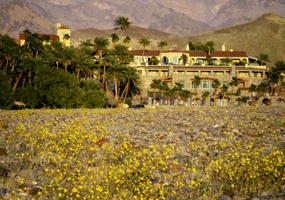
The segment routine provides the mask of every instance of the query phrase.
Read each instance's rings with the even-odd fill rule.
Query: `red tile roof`
[[[56,29],[71,29],[65,26],[62,26]]]
[[[167,82],[172,82],[172,77],[165,77],[158,80],[162,81]]]
[[[144,56],[159,56],[160,54],[160,50],[145,50]],[[128,50],[127,52],[131,54],[131,55],[138,56],[142,56],[143,52],[143,50]]]
[[[238,78],[238,80],[240,83],[244,82],[248,81],[246,80],[248,79]]]
[[[15,43],[19,45],[21,44],[20,40],[15,40]]]
[[[209,54],[213,57],[248,57],[245,51],[232,51],[234,52],[228,51],[213,51]],[[207,57],[208,53],[207,51],[190,51],[172,50],[163,50],[162,53],[175,52],[179,52],[189,54],[190,57]],[[159,56],[160,54],[160,50],[145,50],[145,56]],[[136,56],[142,56],[143,50],[129,50],[128,52],[133,55]]]
[[[46,35],[50,36],[50,40],[59,40],[59,36],[55,34],[39,34],[38,33],[39,37],[44,37],[42,36]],[[24,33],[20,33],[19,36],[20,39],[25,40],[25,36]]]

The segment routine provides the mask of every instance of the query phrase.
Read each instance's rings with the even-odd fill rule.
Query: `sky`
[[[0,0],[0,3],[8,3],[13,1],[15,0]]]

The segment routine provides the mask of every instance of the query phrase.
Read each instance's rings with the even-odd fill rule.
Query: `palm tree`
[[[270,62],[269,57],[269,55],[267,54],[263,54],[261,52],[259,56],[257,56],[258,60],[259,61],[261,66],[262,66],[264,62]]]
[[[150,40],[146,38],[143,38],[139,41],[140,45],[144,46],[143,47],[143,50],[142,59],[144,63],[144,59],[145,47],[149,45],[151,42]]]
[[[183,86],[184,85],[179,82],[175,82],[175,84],[173,88],[173,89],[176,93],[176,100],[178,100],[178,94],[181,90],[182,91]]]
[[[132,22],[129,21],[129,18],[124,18],[126,17],[122,16],[114,20],[114,25],[118,27],[115,28],[115,30],[120,29],[121,31],[121,40],[123,40],[122,38],[123,30],[125,30],[126,31],[132,23]]]
[[[120,102],[123,96],[124,95],[125,95],[124,99],[124,103],[125,102],[128,92],[130,88],[134,89],[130,86],[131,84],[136,87],[137,87],[136,89],[139,90],[138,93],[139,91],[140,93],[140,87],[139,89],[138,87],[141,83],[139,75],[137,74],[137,70],[135,68],[131,67],[127,67],[125,73],[126,73],[125,75],[127,78],[127,82],[126,82],[124,90],[119,101]],[[130,92],[132,97],[133,97],[134,91],[131,90]]]
[[[156,46],[160,48],[160,56],[161,56],[163,48],[164,47],[168,45],[169,44],[165,41],[161,41],[157,43],[159,44]],[[162,60],[161,58],[160,60]]]
[[[71,39],[70,38],[69,34],[65,34],[63,38],[64,41],[67,40]],[[65,45],[65,44],[64,43],[64,45]]]
[[[47,44],[50,40],[50,36],[49,35],[45,35],[41,38],[45,41],[45,49]]]
[[[116,55],[117,56],[120,63],[124,63],[122,62],[128,60],[125,57],[129,55],[127,52],[128,47],[124,45],[120,44],[119,44],[115,46],[113,51],[114,55]]]
[[[221,84],[221,83],[218,79],[214,79],[212,83],[212,87],[214,88],[214,94],[213,92],[214,100],[214,106],[215,104],[215,98],[217,90]]]
[[[150,83],[150,87],[154,89],[154,95],[153,100],[155,103],[155,93],[156,89],[159,89],[161,84],[160,82],[161,81],[157,79],[153,79],[151,85]]]
[[[97,36],[94,41],[94,49],[97,51],[99,51],[99,63],[101,62],[103,50],[107,49],[107,47],[109,44],[109,40],[102,37],[98,38]],[[98,72],[99,82],[100,80],[100,75],[99,70],[100,72],[99,68],[99,64],[98,67]]]
[[[266,74],[268,81],[272,84],[271,89],[271,96],[270,98],[272,102],[273,91],[276,83],[277,84],[278,84],[280,77],[276,68],[271,68],[269,72]]]
[[[202,93],[202,97],[204,101],[204,106],[206,103],[206,101],[210,94],[211,93],[207,91],[203,91]]]
[[[192,81],[192,85],[193,83],[195,88],[194,95],[198,95],[197,94],[196,90],[197,88],[201,83],[201,78],[197,75],[196,74],[193,80]]]
[[[206,58],[206,63],[207,61],[208,65],[212,62],[212,56],[208,55]]]
[[[67,66],[71,64],[72,58],[73,58],[74,50],[69,48],[64,48],[62,52],[63,59],[62,61],[64,65],[65,68],[64,69],[65,73],[67,70]]]
[[[182,55],[179,59],[179,61],[182,60],[183,64],[184,66],[185,64],[188,60],[188,59],[187,55],[183,54]]]
[[[211,49],[213,51],[214,51],[214,47],[215,43],[213,41],[209,41],[204,45],[207,47],[208,51],[208,56],[210,56]]]
[[[248,89],[249,92],[251,92],[251,98],[253,98],[253,91],[254,93],[257,89],[257,86],[253,84],[251,84],[251,85]]]
[[[228,57],[227,56],[224,60],[223,58],[223,62],[226,63],[227,66],[229,64],[232,63],[232,59]]]
[[[165,92],[165,96],[167,97],[168,101],[168,107],[170,104],[170,99],[175,95],[175,91],[171,89],[170,89],[166,91]]]
[[[184,100],[182,101],[187,102],[188,100],[191,96],[192,95],[194,94],[192,93],[188,90],[185,89],[183,90],[179,93],[179,96]]]
[[[114,33],[114,34],[111,35],[112,39],[113,46],[117,45],[116,44],[119,40],[119,36],[118,35]]]
[[[126,37],[123,41],[124,44],[126,45],[130,43],[131,39],[129,36],[126,36]]]
[[[257,90],[259,91],[260,95],[260,104],[261,102],[261,97],[266,90],[267,86],[265,83],[262,83],[258,85]]]
[[[94,41],[94,46],[95,50],[98,50],[99,52],[99,63],[102,57],[103,50],[107,49],[107,48],[109,44],[109,40],[104,38],[105,37],[99,37],[101,38],[96,37]]]
[[[238,84],[239,82],[237,77],[232,77],[232,81],[228,84],[231,86],[231,100],[232,102],[232,98],[234,87],[238,86]]]
[[[104,88],[104,86],[106,78],[106,66],[109,66],[116,62],[116,58],[114,56],[110,55],[107,55],[102,59],[100,65],[101,63],[104,67],[103,72],[103,77],[102,88]],[[107,86],[106,89],[107,91]]]
[[[224,100],[225,94],[228,90],[228,87],[225,85],[224,84],[221,88],[221,89],[223,96],[223,103],[224,105]]]
[[[157,58],[156,56],[152,56],[149,61],[149,63],[148,61],[149,65],[156,65],[160,62]]]
[[[283,61],[278,61],[275,63],[275,67],[277,72],[275,73],[277,73],[279,77],[279,81],[277,85],[277,89],[278,87],[277,91],[279,92],[280,85],[281,81],[281,74],[284,73],[285,73],[285,61],[281,60]]]
[[[165,91],[169,90],[169,86],[168,86],[167,82],[162,82],[159,89],[161,92],[161,96],[162,102],[163,104],[163,95]]]
[[[119,93],[118,89],[118,85],[120,85],[120,83],[125,81],[126,79],[126,73],[125,73],[127,69],[126,67],[120,64],[116,63],[109,68],[108,68],[107,72],[108,76],[109,79],[113,79],[115,84],[115,99],[118,100]]]

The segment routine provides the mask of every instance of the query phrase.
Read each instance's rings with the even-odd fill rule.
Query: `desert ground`
[[[285,107],[263,106],[261,107],[193,107],[189,108],[179,107],[148,109],[51,109],[7,111],[0,109],[0,198],[7,199],[138,199],[285,199]]]

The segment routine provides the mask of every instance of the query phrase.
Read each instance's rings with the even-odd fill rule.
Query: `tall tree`
[[[144,47],[143,48],[142,60],[144,63],[144,59],[145,47],[149,45],[151,42],[150,40],[146,38],[142,38],[139,42],[140,45]]]
[[[127,45],[130,43],[131,39],[129,36],[126,36],[126,37],[123,41],[124,44]]]
[[[221,87],[221,91],[223,95],[223,103],[224,105],[225,94],[228,90],[228,86],[224,85]]]
[[[251,94],[251,98],[253,98],[253,91],[254,93],[257,89],[257,86],[253,84],[251,84],[251,85],[248,89],[248,90]]]
[[[237,77],[232,77],[232,79],[230,83],[229,84],[231,87],[231,101],[232,103],[232,98],[234,87],[237,87],[239,82]]]
[[[182,55],[179,59],[180,60],[182,60],[184,66],[187,62],[188,60],[188,59],[187,55],[183,54]]]
[[[260,96],[259,94],[260,98],[259,96],[260,100],[259,98],[260,101],[260,105],[262,103],[262,99],[261,96],[263,96],[267,88],[267,85],[264,83],[260,83],[257,87],[257,91],[259,91]]]
[[[188,90],[185,89],[183,90],[179,93],[179,96],[184,100],[182,101],[187,102],[188,100],[191,96],[192,95],[194,94],[192,93]]]
[[[212,87],[214,88],[213,98],[214,96],[214,106],[215,104],[215,98],[217,91],[218,88],[220,87],[221,83],[218,79],[214,79],[212,83]]]
[[[150,85],[151,88],[154,89],[154,95],[153,100],[155,103],[155,93],[156,89],[159,89],[161,84],[160,82],[161,81],[157,79],[153,79],[151,84]]]
[[[152,56],[149,61],[148,60],[149,65],[156,65],[161,61],[158,60],[156,56]]]
[[[206,57],[206,61],[208,65],[212,62],[212,56],[209,55]]]
[[[273,69],[272,67],[266,75],[268,80],[271,84],[271,94],[270,96],[272,97],[270,97],[272,101],[272,98],[275,85],[276,84],[278,84],[280,78],[277,68],[273,67]]]
[[[168,82],[163,82],[165,81],[161,82],[161,84],[159,89],[161,92],[161,96],[162,102],[163,104],[163,98],[164,92],[170,89],[167,83]]]
[[[98,38],[97,36],[94,41],[94,49],[97,51],[99,51],[99,63],[101,62],[103,50],[107,49],[107,48],[109,44],[109,40],[102,37]],[[99,68],[99,64],[98,67],[98,75],[99,81],[101,80],[100,77]]]
[[[42,37],[45,42],[45,49],[47,44],[50,40],[50,36],[49,35],[45,35]]]
[[[206,105],[206,101],[210,94],[211,93],[207,91],[203,91],[202,94],[202,98],[204,101]]]
[[[129,21],[129,18],[124,18],[126,17],[122,16],[114,20],[114,25],[116,26],[115,30],[120,29],[121,31],[121,41],[123,40],[122,37],[123,31],[129,28],[132,23],[132,22]]]
[[[210,52],[213,51],[214,51],[214,47],[215,43],[212,41],[208,41],[205,45],[208,50],[208,56],[210,56]]]
[[[165,41],[162,41],[158,42],[158,43],[157,47],[160,48],[160,60],[162,60],[162,58],[161,57],[163,48],[167,46],[169,44]]]
[[[173,88],[173,89],[176,93],[176,100],[178,100],[178,95],[180,91],[182,91],[183,86],[184,85],[179,82],[175,82],[175,84]]]
[[[115,46],[119,40],[119,36],[118,35],[114,33],[114,34],[111,35],[113,46]]]
[[[94,41],[94,46],[95,50],[98,50],[99,52],[99,63],[102,57],[103,50],[107,49],[107,48],[109,44],[109,40],[104,38],[105,37],[99,37],[101,38],[96,37]]]
[[[269,55],[268,54],[264,54],[260,53],[258,57],[257,55],[258,61],[259,61],[261,66],[262,66],[264,62],[270,62],[269,57]]]
[[[223,58],[223,62],[226,63],[227,66],[229,64],[232,63],[232,59],[228,57],[227,56],[224,60]]]
[[[194,95],[197,95],[197,91],[196,93],[197,88],[201,83],[201,78],[197,75],[196,74],[193,80],[192,81],[192,85],[193,83],[195,88]]]

